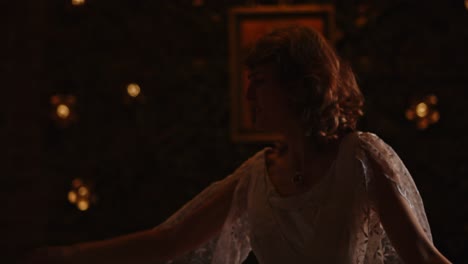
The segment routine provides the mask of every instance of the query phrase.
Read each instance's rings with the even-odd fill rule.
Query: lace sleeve
[[[406,167],[397,154],[392,148],[376,135],[372,133],[360,133],[360,154],[358,154],[360,160],[362,161],[366,183],[369,189],[372,190],[373,172],[369,164],[369,158],[370,158],[379,164],[383,171],[383,173],[387,178],[391,180],[401,195],[407,202],[415,214],[424,231],[430,240],[432,240],[430,229],[425,212],[423,202],[414,181]]]
[[[391,181],[412,210],[429,240],[432,241],[432,237],[429,224],[426,216],[422,200],[418,190],[408,170],[395,151],[387,144],[375,134],[359,132],[359,146],[357,152],[357,157],[365,179],[365,184],[368,194],[373,194],[375,188],[373,183],[374,179],[374,173],[369,161],[371,160],[377,163],[383,171],[383,175]],[[376,209],[375,200],[369,195],[369,202],[368,221],[365,228],[365,237],[368,242],[363,263],[402,263],[402,262],[390,241],[382,225]]]
[[[199,208],[216,193],[219,188],[237,181],[237,185],[234,192],[230,210],[220,233],[201,246],[170,261],[163,264],[178,264],[187,263],[206,264],[210,263],[215,264],[237,264],[242,262],[247,256],[251,249],[250,245],[248,224],[246,212],[247,187],[250,177],[249,176],[252,158],[245,162],[233,173],[224,179],[213,183],[206,188],[200,193],[156,228],[169,227],[180,222],[186,217]]]

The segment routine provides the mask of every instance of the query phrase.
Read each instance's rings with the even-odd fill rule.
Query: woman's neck
[[[312,137],[308,137],[300,133],[290,134],[284,137],[284,141],[277,145],[281,156],[285,155],[284,157],[289,164],[291,169],[305,174],[309,172],[311,166],[317,165],[317,161],[319,164],[323,160],[327,160],[334,159],[339,145],[340,139],[334,140],[326,143],[320,144]]]

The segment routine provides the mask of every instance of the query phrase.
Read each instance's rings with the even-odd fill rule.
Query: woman
[[[261,150],[225,179],[212,184],[162,224],[154,229],[104,241],[84,243],[66,247],[47,248],[34,257],[48,255],[47,260],[67,263],[241,263],[252,249],[260,263],[450,263],[434,246],[421,199],[412,178],[396,153],[374,134],[356,131],[356,123],[362,112],[363,99],[350,68],[340,60],[325,39],[316,32],[300,25],[276,30],[264,36],[257,42],[246,60],[250,83],[247,94],[257,128],[280,133],[284,139],[274,147]]]

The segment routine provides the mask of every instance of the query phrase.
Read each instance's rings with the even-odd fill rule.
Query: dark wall
[[[43,109],[40,97],[45,87],[45,63],[43,53],[46,40],[44,36],[45,24],[45,8],[40,2],[28,1],[24,5],[9,1],[1,1],[0,8],[4,12],[0,18],[0,30],[1,34],[0,49],[0,78],[1,82],[0,111],[0,133],[1,163],[0,182],[1,188],[0,223],[2,236],[1,241],[0,262],[9,263],[23,249],[43,242],[47,232],[47,218],[53,214],[53,210],[49,211],[47,203],[49,197],[48,192],[56,190],[51,186],[54,181],[43,168],[41,161],[46,154],[42,152],[44,142],[45,128]]]
[[[0,67],[2,84],[0,100],[0,128],[3,170],[0,177],[2,185],[2,255],[8,264],[27,249],[40,245],[64,244],[110,237],[155,226],[210,183],[231,173],[239,164],[265,145],[232,143],[229,136],[229,93],[227,9],[250,1],[205,1],[203,6],[193,6],[191,1],[111,0],[89,0],[85,6],[74,7],[66,0],[31,1],[2,1],[0,27],[2,34]],[[335,0],[338,37],[336,50],[354,66],[367,103],[361,129],[375,132],[395,148],[410,170],[421,192],[437,246],[455,263],[468,262],[467,175],[467,111],[466,106],[468,75],[468,11],[463,1],[393,1]],[[428,94],[437,94],[441,120],[423,131],[405,118],[405,112],[414,98],[418,99]],[[98,199],[87,211],[81,212],[66,199],[75,177],[90,182]],[[61,127],[52,117],[51,95],[72,95],[76,98],[74,122]],[[135,101],[126,95],[125,86],[132,81],[141,85],[142,93]],[[274,5],[277,1],[255,1]],[[294,1],[301,4],[314,1]]]

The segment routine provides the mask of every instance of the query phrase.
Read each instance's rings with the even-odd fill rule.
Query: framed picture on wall
[[[334,42],[333,34],[335,29],[334,22],[334,9],[332,5],[279,5],[275,6],[265,6],[237,7],[229,10],[229,59],[231,102],[231,137],[234,142],[272,142],[281,138],[280,136],[274,133],[259,130],[255,129],[251,112],[249,108],[245,97],[248,83],[247,74],[243,61],[249,48],[259,37],[275,28],[300,24],[314,29],[320,32],[332,43]]]

